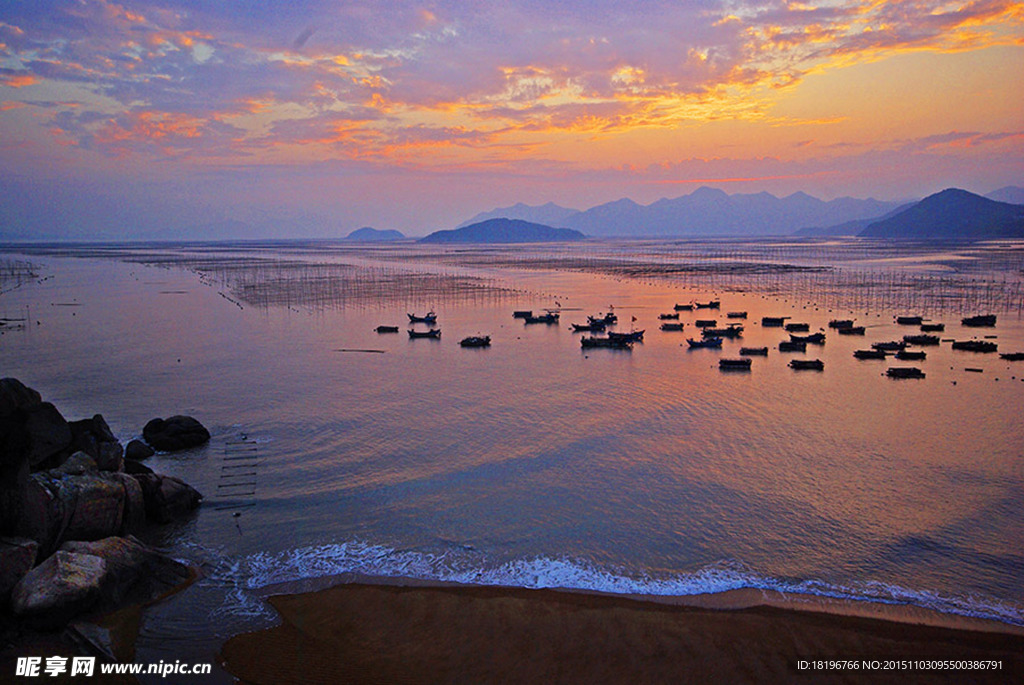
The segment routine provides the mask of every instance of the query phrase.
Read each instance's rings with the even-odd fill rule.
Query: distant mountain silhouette
[[[931,238],[969,240],[1010,237],[1024,238],[1024,205],[999,202],[959,189],[951,188],[927,197],[914,205],[886,219],[872,223],[861,232],[860,236],[902,239],[916,239]]]
[[[565,218],[560,225],[579,230],[589,235],[631,237],[789,235],[798,229],[809,226],[831,226],[848,221],[879,217],[896,208],[897,203],[867,199],[841,198],[826,202],[801,192],[780,199],[766,192],[754,194],[728,194],[718,189],[702,187],[690,194],[672,199],[663,199],[646,206],[624,199],[600,205]]]
[[[549,226],[515,219],[495,218],[457,229],[437,231],[426,236],[419,241],[425,243],[517,243],[574,241],[584,239],[584,235],[577,231]]]
[[[556,227],[563,227],[562,223],[568,217],[580,211],[560,206],[552,202],[537,206],[531,206],[520,202],[512,206],[480,213],[456,226],[456,228],[460,228],[491,219],[498,218],[516,219]]]
[[[351,241],[374,242],[390,241],[404,239],[404,234],[396,230],[381,230],[370,227],[363,227],[353,231],[346,236],[345,240]]]
[[[1016,186],[1007,186],[987,194],[985,197],[992,200],[1012,204],[1024,204],[1024,188]]]
[[[831,237],[838,236],[857,236],[868,226],[876,222],[890,217],[916,204],[911,202],[899,206],[895,209],[883,215],[866,219],[858,219],[831,226],[819,227],[809,227],[798,230],[794,235],[803,236]]]

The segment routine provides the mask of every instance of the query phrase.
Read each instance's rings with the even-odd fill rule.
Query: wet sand
[[[1024,633],[1008,625],[966,620],[967,629],[772,606],[770,601],[752,605],[757,590],[714,596],[702,606],[564,591],[470,586],[418,586],[347,583],[316,591],[272,596],[269,600],[283,618],[278,627],[233,637],[222,648],[221,657],[227,669],[244,683],[669,683],[895,682],[904,683],[967,682],[1019,682],[1024,673]],[[797,669],[797,661],[833,658],[865,660],[918,659],[1000,660],[1002,670],[944,671],[937,670],[828,672]],[[913,613],[902,618],[917,621]]]

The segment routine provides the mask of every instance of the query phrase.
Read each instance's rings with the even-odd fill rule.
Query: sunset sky
[[[578,209],[627,196],[641,203],[690,193],[702,184],[733,192],[809,193],[825,199],[843,196],[907,199],[955,186],[981,193],[1024,182],[1024,1],[795,2],[544,0],[497,2],[353,2],[318,0],[230,2],[70,0],[6,1],[0,4],[0,236],[114,237],[339,236],[366,224],[421,235],[500,205],[553,202]]]

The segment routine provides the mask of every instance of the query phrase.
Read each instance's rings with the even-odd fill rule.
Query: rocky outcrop
[[[167,451],[176,451],[204,444],[209,441],[210,435],[207,429],[197,420],[191,416],[177,415],[166,419],[154,418],[143,427],[143,436],[146,442],[156,450]]]
[[[80,614],[93,611],[107,611],[128,603],[147,602],[158,599],[189,581],[193,576],[189,568],[132,538],[110,537],[93,542],[68,542],[53,555],[22,578],[12,592],[11,606],[15,614],[42,625],[59,625]]]
[[[202,500],[202,495],[193,488],[179,479],[169,476],[152,473],[148,474],[137,474],[133,476],[141,486],[145,503],[146,518],[159,523],[167,523],[188,514],[198,507]]]
[[[38,551],[38,544],[33,540],[17,537],[5,537],[0,539],[0,607],[5,604],[13,588],[29,571],[35,564]]]
[[[89,419],[71,422],[69,425],[72,432],[72,448],[84,452],[95,460],[99,469],[105,471],[120,471],[123,467],[124,449],[113,434],[102,415],[98,414]]]
[[[141,461],[146,459],[155,453],[152,447],[139,440],[131,440],[125,448],[124,456],[126,460]]]

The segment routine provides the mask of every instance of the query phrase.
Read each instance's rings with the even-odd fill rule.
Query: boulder
[[[74,616],[94,608],[101,600],[103,579],[107,574],[107,566],[104,560],[98,556],[59,550],[25,575],[13,589],[11,597],[11,608],[16,615],[32,619],[41,624],[49,626],[58,626],[65,623]]]
[[[209,441],[210,435],[207,429],[197,420],[189,416],[176,415],[166,419],[157,418],[148,422],[143,429],[143,439],[156,450],[169,451],[176,451],[200,445]]]
[[[193,488],[179,479],[169,476],[151,473],[130,476],[138,481],[142,489],[146,513],[149,520],[161,523],[168,523],[187,514],[197,508],[202,500],[202,495]]]
[[[151,456],[155,453],[152,447],[139,440],[132,440],[126,446],[124,455],[125,459],[130,460],[139,461],[144,460]]]
[[[143,463],[129,459],[126,459],[124,465],[124,473],[132,475],[145,474],[151,474],[155,472]]]
[[[104,559],[107,570],[103,585],[105,605],[116,606],[131,602],[146,602],[159,599],[193,577],[189,567],[149,547],[132,537],[110,537],[92,542],[67,542],[60,549],[65,552],[92,555]]]
[[[0,417],[5,417],[13,414],[16,410],[25,408],[29,406],[41,403],[41,397],[38,392],[22,384],[19,380],[12,378],[2,378],[0,382]]]
[[[2,537],[0,541],[0,606],[4,606],[13,588],[35,565],[39,545],[33,540],[17,537]]]
[[[98,471],[97,465],[93,458],[84,452],[79,451],[72,454],[64,463],[57,467],[48,471],[50,475],[57,476],[68,475],[75,476]]]
[[[59,547],[73,512],[75,500],[72,492],[62,487],[63,478],[51,478],[43,474],[33,474],[28,480],[21,492],[21,509],[13,529],[16,535],[34,540],[39,544],[41,557],[47,556]]]
[[[63,492],[71,492],[73,499],[70,519],[61,540],[93,540],[121,534],[126,496],[122,483],[104,474],[90,475],[64,479]]]
[[[110,429],[102,415],[98,414],[89,419],[70,422],[69,427],[72,433],[72,445],[73,449],[85,452],[95,460],[100,470],[109,471],[120,471],[123,467],[123,460],[124,450]]]
[[[125,492],[124,507],[122,515],[121,535],[126,535],[137,531],[145,524],[146,518],[145,500],[141,485],[135,478],[126,473],[112,473],[107,476],[120,483]]]
[[[45,468],[49,465],[57,465],[62,461],[61,457],[66,455],[72,441],[72,434],[68,423],[52,403],[43,402],[24,408],[18,411],[23,417],[23,426],[27,443],[27,456],[31,468]]]

